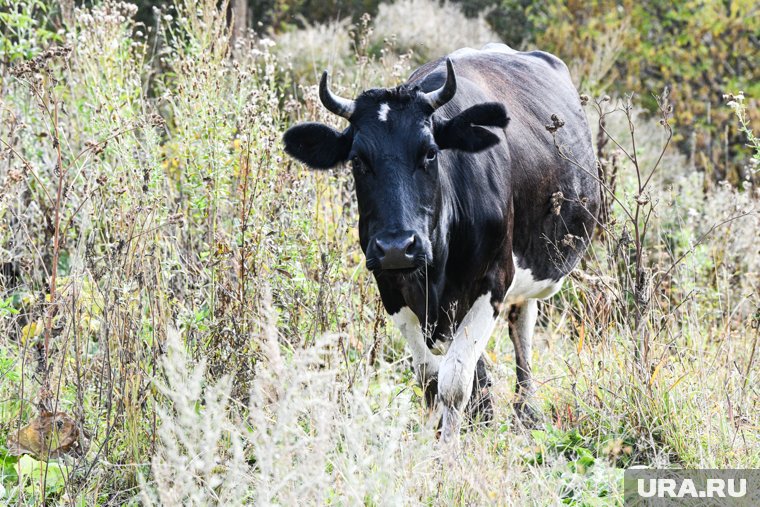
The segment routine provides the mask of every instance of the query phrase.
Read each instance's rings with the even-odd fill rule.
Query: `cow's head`
[[[323,73],[319,88],[320,100],[328,110],[349,120],[350,126],[341,132],[320,123],[305,123],[290,128],[284,135],[285,152],[315,169],[327,169],[349,160],[354,176],[360,217],[359,232],[368,270],[405,275],[433,262],[431,235],[442,214],[442,184],[439,163],[441,153],[447,150],[478,152],[499,143],[499,137],[482,126],[506,127],[508,120],[504,106],[496,103],[484,103],[473,106],[448,119],[439,118],[433,113],[453,98],[458,87],[451,61],[447,60],[447,80],[439,89],[425,93],[418,88],[402,85],[394,89],[374,89],[363,92],[355,101],[333,95],[327,86],[327,72]]]

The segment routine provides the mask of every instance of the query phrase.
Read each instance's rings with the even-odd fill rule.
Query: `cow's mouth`
[[[406,268],[393,269],[387,270],[382,270],[383,273],[390,276],[402,276],[411,275],[417,273],[422,273],[422,269],[420,267],[414,266],[416,267]]]
[[[415,258],[414,263],[407,267],[391,268],[393,269],[383,268],[379,259],[373,257],[366,260],[366,265],[367,269],[377,275],[381,275],[391,277],[402,277],[406,278],[425,274],[427,263],[424,255],[420,255],[419,258]]]

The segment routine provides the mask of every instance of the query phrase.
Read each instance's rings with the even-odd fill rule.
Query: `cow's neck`
[[[445,296],[446,282],[446,268],[449,256],[452,225],[456,220],[457,210],[455,190],[447,169],[446,160],[441,156],[439,201],[435,206],[439,211],[429,233],[432,245],[433,263],[426,270],[425,277],[417,283],[405,284],[401,291],[406,303],[418,317],[423,326],[430,330],[438,327],[438,322],[443,318],[441,305]]]
[[[443,152],[439,159],[439,171],[440,191],[436,207],[439,211],[429,231],[434,262],[427,269],[426,276],[403,282],[398,288],[404,300],[403,306],[408,306],[429,329],[435,329],[434,336],[430,336],[430,344],[437,337],[448,334],[450,324],[461,319],[474,301],[487,287],[483,286],[484,274],[481,269],[487,269],[493,259],[487,257],[497,251],[502,239],[493,224],[502,222],[509,200],[507,183],[491,185],[488,174],[489,169],[488,159],[474,163],[470,157],[480,157],[476,154],[465,154],[453,152]],[[463,165],[467,170],[460,171],[458,165]]]

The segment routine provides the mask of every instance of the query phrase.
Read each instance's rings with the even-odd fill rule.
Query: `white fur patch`
[[[518,258],[513,255],[513,260],[515,267],[515,274],[512,283],[509,288],[505,299],[507,304],[518,304],[527,299],[543,299],[551,297],[559,291],[564,281],[564,277],[557,281],[551,279],[545,280],[538,280],[534,278],[531,270],[519,267]]]
[[[418,372],[421,367],[425,367],[427,375],[435,375],[438,371],[441,357],[433,354],[427,346],[423,332],[419,320],[409,307],[403,307],[399,312],[391,316],[394,323],[406,340],[412,353],[414,367]]]
[[[485,349],[495,325],[494,310],[490,302],[491,296],[490,292],[477,299],[457,329],[453,340],[446,355],[441,363],[439,373],[439,394],[444,402],[456,409],[462,409],[469,398],[475,369],[477,361]]]
[[[461,420],[461,413],[470,397],[476,365],[479,358],[483,353],[493,331],[496,321],[491,303],[491,293],[489,292],[476,300],[457,329],[453,340],[440,366],[438,376],[438,390],[439,398],[443,404],[443,414],[442,437],[444,442],[457,441]]]
[[[386,103],[382,103],[380,106],[378,113],[378,119],[382,122],[386,122],[387,120],[388,113],[390,109],[389,105]]]

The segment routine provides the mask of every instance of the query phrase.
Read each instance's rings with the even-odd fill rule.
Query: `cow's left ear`
[[[285,152],[314,169],[329,169],[347,160],[352,145],[353,137],[351,126],[342,132],[340,132],[324,124],[316,123],[303,123],[292,127],[286,131],[283,137]]]
[[[467,152],[476,152],[484,150],[498,144],[500,138],[483,127],[494,127],[505,128],[509,122],[506,109],[501,103],[482,103],[466,109],[456,116],[448,120],[435,123],[434,136],[436,143],[440,149],[457,149]]]

